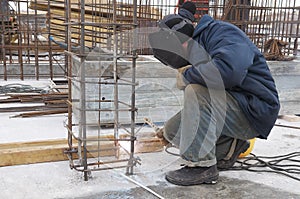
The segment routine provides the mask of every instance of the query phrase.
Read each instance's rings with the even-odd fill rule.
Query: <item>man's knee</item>
[[[197,97],[198,101],[203,101],[207,102],[208,99],[210,99],[209,93],[207,88],[199,84],[190,84],[186,86],[185,91],[185,100],[194,99],[192,98]]]

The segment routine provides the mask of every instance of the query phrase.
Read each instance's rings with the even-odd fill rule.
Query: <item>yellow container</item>
[[[250,154],[253,149],[255,141],[255,138],[248,140],[250,141],[250,145],[248,149],[243,153],[242,152],[239,156],[239,158],[247,157],[246,156]]]

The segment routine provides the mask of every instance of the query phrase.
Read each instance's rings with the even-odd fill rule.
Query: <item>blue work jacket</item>
[[[267,138],[278,116],[280,105],[278,95],[275,84],[265,59],[263,55],[243,31],[232,24],[214,19],[208,15],[204,15],[200,20],[195,29],[192,41],[201,46],[208,54],[208,60],[201,58],[199,62],[195,62],[191,61],[193,67],[186,70],[183,74],[186,80],[190,83],[194,83],[206,86],[209,84],[211,88],[216,89],[225,88],[237,101],[240,107],[243,111],[251,126],[259,133],[261,138]],[[200,56],[197,50],[189,52],[192,57]],[[222,78],[223,85],[213,82],[220,82],[214,79],[218,77]],[[217,70],[218,75],[215,75]]]

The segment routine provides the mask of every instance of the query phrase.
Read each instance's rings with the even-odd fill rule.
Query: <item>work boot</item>
[[[239,140],[238,138],[236,145],[234,149],[234,151],[230,158],[225,158],[221,160],[217,161],[217,168],[220,170],[227,170],[231,168],[237,160],[237,159],[241,153],[245,152],[250,146],[250,142],[247,140]]]
[[[180,169],[173,171],[171,171],[166,173],[166,180],[174,184],[184,186],[196,185],[203,184],[214,184],[218,178],[219,175],[216,164],[212,166],[208,167],[190,167],[186,166]]]

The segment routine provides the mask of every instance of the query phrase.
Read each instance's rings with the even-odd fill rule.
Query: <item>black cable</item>
[[[241,164],[238,166],[234,166],[228,170],[245,170],[253,172],[269,172],[281,174],[291,178],[295,180],[300,181],[300,178],[293,175],[291,174],[300,174],[300,164],[291,164],[288,162],[294,162],[298,163],[300,162],[300,152],[293,152],[288,154],[276,156],[257,156],[254,154],[250,153],[250,156],[243,158],[245,160],[238,160],[237,163]],[[268,170],[264,169],[259,169],[262,168],[268,168]],[[268,161],[266,159],[272,159]],[[299,159],[295,159],[295,158],[299,158]],[[286,163],[282,162],[285,161]]]
[[[285,164],[281,163],[284,161],[288,161],[300,163],[300,152],[293,152],[288,154],[275,156],[256,156],[255,154],[251,153],[250,152],[250,156],[244,157],[243,160],[238,160],[235,162],[241,164],[238,166],[234,166],[227,170],[246,170],[252,172],[264,172],[275,173],[279,174],[284,175],[300,182],[300,178],[297,177],[291,174],[300,174],[300,164]],[[169,151],[169,149],[175,147],[171,145],[167,145],[165,149],[166,152],[172,155],[179,156],[181,155]],[[269,170],[263,169],[256,169],[259,168],[269,168]],[[270,161],[262,160],[264,159],[271,159]],[[291,158],[296,158],[299,157],[299,161],[298,159],[293,159]]]
[[[175,156],[179,156],[180,158],[180,155],[176,153],[174,153],[168,150],[171,148],[177,148],[170,143],[167,145],[166,144],[165,150],[167,153]]]

